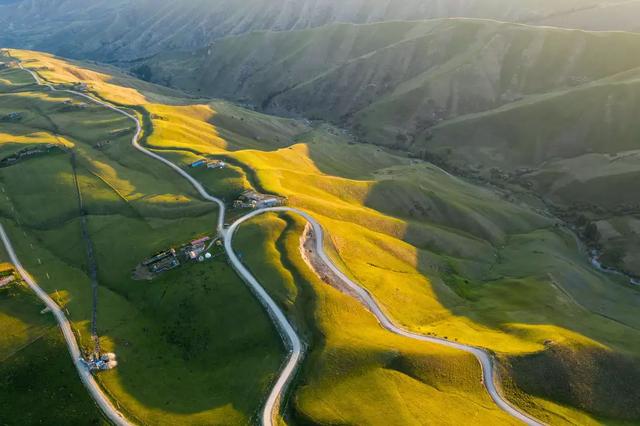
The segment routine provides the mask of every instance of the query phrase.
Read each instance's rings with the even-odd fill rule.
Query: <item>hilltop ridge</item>
[[[182,0],[178,2],[167,0],[93,0],[89,2],[78,0],[51,1],[45,0],[6,0],[0,2],[0,46],[49,51],[67,57],[111,61],[140,59],[167,50],[191,51],[203,47],[220,38],[263,30],[287,31],[318,27],[336,22],[358,23],[455,17],[481,18],[589,29],[635,31],[640,29],[636,21],[627,18],[638,10],[639,0],[621,3],[617,0],[521,0],[517,2],[502,0],[299,0],[282,3],[269,0],[247,0],[230,2],[222,0]],[[594,16],[599,16],[603,6],[615,19],[594,23]]]

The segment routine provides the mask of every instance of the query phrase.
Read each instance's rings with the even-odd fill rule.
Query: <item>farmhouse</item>
[[[280,199],[273,197],[271,198],[265,199],[259,202],[257,206],[259,207],[257,208],[264,208],[275,207],[281,205],[282,203]]]
[[[185,260],[197,260],[207,248],[207,243],[212,239],[209,237],[204,237],[193,241],[188,244],[184,245],[180,250],[182,255]]]
[[[5,277],[0,278],[0,288],[4,287],[12,283],[16,280],[16,278],[12,273],[11,275],[3,276]]]
[[[157,254],[151,258],[146,260],[141,264],[144,266],[152,273],[156,274],[164,272],[175,268],[180,265],[175,249],[170,249]]]
[[[115,368],[118,364],[115,353],[106,353],[100,356],[95,355],[88,360],[83,360],[90,371],[102,371],[109,370]]]
[[[286,198],[272,195],[263,194],[250,190],[249,190],[242,193],[234,203],[234,208],[267,208],[285,205],[286,203]]]
[[[226,165],[226,163],[220,160],[209,160],[207,163],[207,168],[212,169],[221,169],[225,167]]]
[[[213,239],[209,236],[205,236],[181,245],[178,249],[170,248],[160,252],[145,260],[136,266],[132,271],[132,278],[136,280],[151,280],[156,276],[162,273],[193,262],[200,262],[215,257],[207,251],[213,246],[220,247],[222,243],[220,239]]]
[[[204,166],[205,166],[209,169],[221,169],[225,167],[226,163],[220,160],[219,160],[200,159],[191,163],[190,166],[192,168],[198,168]]]

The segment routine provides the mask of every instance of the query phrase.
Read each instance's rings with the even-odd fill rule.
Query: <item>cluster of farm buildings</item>
[[[225,167],[226,167],[226,163],[224,161],[212,159],[200,159],[190,164],[191,169],[192,168],[198,168],[206,166],[207,168],[212,169],[221,169]]]
[[[118,364],[115,353],[106,353],[99,356],[94,356],[84,361],[87,367],[91,371],[102,371],[109,370],[115,368]]]
[[[243,192],[233,204],[234,208],[246,208],[255,209],[276,207],[281,206],[286,204],[286,200],[285,198],[267,194],[262,194],[251,190]]]
[[[134,272],[134,278],[152,278],[157,275],[176,268],[186,263],[193,262],[202,262],[215,256],[209,251],[212,247],[221,245],[220,240],[205,236],[183,245],[177,249],[171,248],[160,252],[145,260],[138,266]]]
[[[272,195],[264,194],[251,190],[247,190],[240,195],[233,203],[233,207],[238,209],[245,208],[251,209],[262,208],[268,208],[280,206],[287,204],[285,198]],[[195,168],[206,167],[210,169],[221,169],[226,167],[227,165],[224,161],[215,159],[200,159],[193,162],[188,166],[191,168]]]

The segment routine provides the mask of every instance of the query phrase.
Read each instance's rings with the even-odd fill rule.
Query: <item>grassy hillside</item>
[[[199,94],[213,95],[249,102],[268,111],[328,120],[347,128],[363,141],[407,151],[417,157],[432,160],[451,169],[503,185],[507,183],[530,189],[560,210],[586,212],[590,221],[611,220],[640,212],[640,202],[633,188],[640,172],[635,158],[640,131],[635,115],[640,103],[639,67],[640,35],[631,33],[574,31],[474,20],[453,19],[417,22],[392,22],[364,25],[337,24],[309,30],[282,33],[264,32],[226,38],[196,53],[164,53],[147,60],[148,78]],[[640,241],[634,236],[624,243],[626,260],[614,265],[635,274],[639,273],[633,261],[639,254]],[[611,249],[606,240],[596,243],[610,253]],[[613,186],[621,190],[613,192],[606,189]]]
[[[513,353],[542,350],[549,337],[571,347],[576,342],[590,346],[604,340],[618,351],[627,351],[626,344],[637,339],[630,330],[602,318],[612,314],[616,320],[629,324],[637,293],[630,289],[624,289],[593,273],[570,235],[553,228],[548,220],[522,208],[506,202],[494,193],[452,179],[438,169],[365,145],[348,145],[321,129],[300,137],[300,143],[285,149],[263,152],[254,150],[225,153],[217,147],[210,147],[209,153],[235,159],[252,171],[242,185],[248,184],[287,196],[290,204],[311,210],[330,232],[337,257],[357,279],[371,290],[397,318],[410,327],[491,347],[500,352]],[[584,422],[582,415],[535,398],[538,407]],[[184,144],[203,146],[197,135]],[[156,147],[162,147],[162,140],[152,136],[149,142]],[[597,294],[616,301],[602,306]],[[242,256],[252,256],[245,248]],[[629,297],[628,307],[621,307]],[[404,309],[411,302],[412,310]]]
[[[291,111],[347,123],[369,142],[419,149],[423,144],[421,132],[443,121],[469,114],[487,111],[536,95],[574,88],[637,68],[640,62],[632,52],[640,52],[640,36],[626,33],[593,33],[524,26],[488,21],[453,19],[416,22],[393,22],[365,25],[336,24],[309,30],[290,32],[262,32],[224,39],[198,52],[162,54],[148,60],[150,79],[199,93],[247,100],[270,111]]]
[[[598,7],[590,7],[578,8],[566,13],[558,13],[554,15],[543,18],[530,21],[531,23],[535,24],[573,28],[580,28],[588,30],[609,30],[615,28],[619,30],[640,32],[640,26],[636,18],[640,12],[640,3],[636,0],[629,1],[616,1],[601,5]]]
[[[327,249],[344,270],[373,293],[390,314],[408,328],[486,347],[506,360],[543,353],[551,342],[579,359],[583,355],[604,348],[636,365],[634,358],[640,347],[636,309],[640,292],[592,269],[571,232],[558,225],[558,221],[512,199],[504,192],[485,188],[451,176],[428,163],[375,145],[354,144],[348,136],[326,125],[316,127],[245,111],[227,104],[181,100],[161,104],[139,91],[131,93],[131,104],[137,103],[147,111],[148,145],[183,165],[204,154],[228,160],[233,166],[218,177],[218,171],[200,171],[204,183],[214,191],[229,183],[228,197],[248,186],[288,197],[289,203],[312,213],[328,231]],[[443,414],[443,422],[458,422],[450,407],[453,389],[465,389],[465,398],[480,401],[487,397],[477,388],[478,373],[464,357],[426,347],[412,350],[369,324],[372,319],[342,295],[322,287],[300,263],[295,246],[299,228],[272,218],[252,226],[241,252],[251,268],[257,268],[274,295],[314,345],[294,400],[290,416],[336,423],[345,417],[354,423],[374,421],[367,410],[353,409],[361,404],[384,404],[386,412],[400,420],[435,412]],[[505,383],[516,383],[506,390],[513,401],[550,423],[589,424],[603,416],[612,420],[629,418],[617,409],[603,414],[595,404],[585,404],[569,395],[548,394],[540,384],[546,379],[539,369],[512,362],[517,371],[505,370]],[[163,417],[199,422],[200,416],[180,417],[176,414],[182,407],[157,409],[158,400],[129,382],[131,376],[152,380],[146,373],[119,367],[117,378],[107,382],[109,389],[125,390],[129,407],[153,420]],[[127,286],[125,277],[103,272],[108,288],[147,308],[129,325],[141,323],[152,332],[164,315],[155,316],[154,287]],[[93,233],[104,253],[112,244],[131,244],[131,239],[114,237],[114,230],[142,241],[134,220],[112,223],[93,219]],[[47,78],[73,81],[73,75],[89,78],[85,71],[65,74],[72,67],[45,55],[28,52],[12,52]],[[98,94],[123,104],[126,92],[111,89],[114,79],[104,78],[90,86]],[[156,186],[171,182],[181,194],[192,194],[172,176],[158,175]],[[589,363],[586,375],[611,374],[608,363]],[[628,392],[626,385],[615,382],[613,389],[582,383],[594,392]],[[382,401],[357,391],[376,385],[388,397]],[[493,417],[492,407],[477,408],[465,405],[468,415]],[[169,226],[157,228],[156,238],[169,242],[174,234]],[[347,327],[336,328],[337,324],[362,322],[363,331],[353,335]],[[434,364],[451,366],[446,379],[434,373]],[[208,218],[190,221],[193,231],[214,221]],[[50,241],[60,241],[69,233],[49,232]],[[429,385],[447,391],[447,398],[436,397]],[[113,153],[113,159],[130,161],[138,157]],[[215,374],[217,370],[210,364],[197,373]],[[173,347],[172,357],[185,356],[182,347]],[[100,205],[102,191],[95,191],[94,204]],[[164,285],[180,279],[177,270]],[[164,173],[162,168],[150,166],[149,173]],[[398,398],[396,392],[408,393],[412,400]],[[265,136],[254,134],[256,128],[267,128]],[[317,400],[326,394],[329,404],[320,405]],[[341,379],[335,375],[343,371],[354,372]],[[313,367],[321,368],[327,374],[315,374]],[[116,340],[122,353],[128,346]],[[192,388],[181,392],[193,398]],[[86,158],[102,158],[92,151]],[[166,221],[148,221],[158,226]],[[552,363],[564,358],[549,357]],[[34,272],[43,270],[34,263]]]
[[[468,170],[473,176],[491,180],[501,185],[530,189],[542,196],[555,208],[579,226],[584,226],[584,220],[599,225],[599,235],[590,241],[592,245],[604,249],[607,264],[638,275],[640,271],[635,260],[640,254],[640,240],[635,231],[623,232],[613,244],[606,223],[619,223],[637,215],[640,210],[640,198],[635,188],[640,169],[638,159],[637,142],[640,132],[635,115],[640,98],[636,71],[592,83],[583,88],[559,92],[537,98],[527,99],[490,112],[466,116],[443,123],[429,130],[427,148],[429,154],[448,167]]]
[[[513,382],[507,384],[508,392],[515,399],[522,398],[525,402],[528,398],[516,389],[520,389],[530,394],[540,395],[559,402],[584,409],[588,407],[589,411],[603,418],[614,416],[632,422],[637,422],[638,414],[638,393],[633,389],[640,375],[637,359],[614,353],[604,348],[562,347],[550,343],[548,348],[543,352],[524,356],[512,357],[504,360],[505,370],[503,370]],[[604,364],[610,367],[605,367],[608,373],[602,374]],[[531,377],[542,377],[543,380],[531,380]]]
[[[304,225],[298,218],[264,216],[245,224],[239,232],[236,247],[254,273],[295,321],[311,347],[284,419],[293,424],[420,424],[426,421],[442,424],[458,424],[462,422],[516,424],[513,420],[497,409],[478,380],[481,373],[476,360],[470,355],[397,337],[381,329],[374,317],[353,299],[328,286],[310,271],[300,255],[300,238]]]
[[[0,392],[3,396],[0,402],[3,423],[9,425],[33,425],[45,422],[103,425],[107,424],[81,383],[69,356],[61,334],[51,314],[41,313],[44,306],[28,288],[25,284],[19,282],[0,289],[0,325],[4,331],[0,340]],[[0,265],[0,270],[5,271],[13,268],[7,263]],[[8,259],[2,250],[2,260]]]
[[[335,22],[365,23],[370,22],[458,17],[483,18],[523,22],[550,19],[574,12],[592,13],[602,4],[616,3],[616,0],[522,0],[516,3],[503,0],[448,0],[444,1],[396,0],[300,0],[281,5],[268,0],[244,0],[231,3],[221,0],[182,0],[178,3],[165,0],[147,0],[132,2],[123,0],[111,1],[104,0],[52,2],[44,0],[13,0],[0,2],[0,45],[49,51],[68,57],[87,58],[113,61],[141,58],[166,50],[190,50],[200,48],[220,38],[260,30],[283,31],[316,27]],[[605,29],[614,30],[629,29],[629,22],[622,17],[606,21]],[[577,14],[567,21],[574,27],[581,28],[581,16]],[[584,18],[586,26],[592,24],[588,16]],[[561,19],[556,19],[556,24],[562,25]]]
[[[77,180],[88,216],[88,229],[94,245],[98,269],[98,331],[103,350],[116,352],[119,362],[117,369],[98,375],[97,379],[127,415],[140,424],[192,424],[213,423],[246,424],[255,416],[281,362],[282,348],[278,335],[261,307],[226,263],[220,259],[208,263],[186,266],[149,282],[132,280],[131,272],[138,262],[158,251],[215,231],[216,208],[195,198],[193,189],[173,172],[134,150],[130,144],[133,123],[105,108],[83,103],[82,99],[33,87],[28,91],[0,94],[1,109],[20,113],[20,120],[1,127],[3,153],[11,152],[16,145],[31,147],[47,143],[63,145],[77,154]],[[74,175],[68,151],[26,159],[0,170],[3,199],[0,203],[0,215],[26,267],[67,311],[80,337],[81,348],[92,348],[89,331],[92,306],[87,260],[81,234]],[[23,364],[34,363],[33,358],[24,358]]]
[[[633,308],[638,296],[637,291],[614,284],[591,270],[571,235],[553,227],[551,221],[524,208],[507,202],[497,194],[451,178],[435,168],[369,145],[351,145],[320,129],[299,137],[299,144],[279,150],[225,152],[214,146],[205,152],[234,159],[249,171],[246,184],[288,197],[290,204],[310,210],[330,232],[332,248],[338,261],[357,279],[376,295],[393,315],[409,327],[486,346],[503,353],[527,353],[544,349],[544,341],[551,339],[569,347],[579,344],[598,347],[601,343],[625,353],[635,353],[627,345],[638,340],[634,331],[617,323],[634,324]],[[533,402],[540,410],[581,423],[588,421],[583,415],[548,402],[545,395],[538,395]],[[197,135],[193,135],[185,144],[203,146]],[[155,147],[162,147],[163,140],[152,136],[148,142]],[[611,314],[615,321],[604,319]],[[251,255],[243,249],[243,256]]]

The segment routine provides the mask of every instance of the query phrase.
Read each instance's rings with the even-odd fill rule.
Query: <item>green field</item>
[[[421,424],[425,419],[440,424],[458,424],[462,422],[512,424],[516,423],[496,408],[478,379],[481,373],[477,362],[472,356],[434,345],[404,339],[382,330],[374,317],[350,297],[325,284],[309,270],[299,253],[299,239],[304,224],[297,218],[268,215],[251,221],[240,229],[235,247],[252,271],[297,325],[310,349],[285,414],[285,420],[292,424]]]
[[[8,425],[30,425],[41,424],[44,419],[51,423],[102,425],[107,423],[81,383],[78,377],[61,334],[52,315],[41,312],[45,307],[24,283],[17,283],[0,290],[0,327],[4,331],[0,341],[0,401],[1,423]],[[32,134],[23,139],[16,135],[10,125],[3,123],[0,127],[0,152],[2,156],[12,153],[28,139],[32,143],[44,142],[43,134]],[[22,90],[33,84],[33,80],[26,72],[10,68],[0,70],[0,93]],[[14,106],[1,94],[3,111]],[[10,214],[7,202],[3,200],[3,215]],[[2,261],[8,261],[3,247],[0,251]],[[11,266],[2,264],[3,270]]]
[[[273,152],[241,151],[228,155],[252,171],[246,179],[255,187],[287,196],[289,203],[312,211],[329,231],[336,259],[356,278],[375,294],[395,317],[411,328],[488,347],[503,354],[506,363],[511,356],[545,350],[547,340],[568,348],[606,347],[624,357],[630,365],[637,365],[638,337],[634,307],[638,299],[637,291],[593,271],[572,235],[551,218],[543,216],[526,207],[507,201],[505,195],[452,179],[432,167],[374,147],[340,142],[321,130],[305,136],[294,146]],[[548,422],[591,423],[602,417],[623,418],[627,415],[614,408],[603,413],[590,403],[570,406],[575,400],[558,398],[544,389],[527,387],[536,396],[523,398],[522,391],[506,389],[512,399]],[[271,294],[280,294],[288,311],[293,303],[295,291],[274,286]],[[592,369],[589,374],[607,374],[607,364],[588,364]],[[534,370],[521,367],[530,374],[529,381],[546,380]],[[273,250],[263,250],[276,259],[280,255]],[[593,419],[584,413],[593,410]],[[549,400],[564,401],[564,406]],[[152,137],[151,143],[161,143]]]
[[[81,383],[69,355],[61,334],[51,314],[41,312],[45,307],[24,283],[18,282],[0,290],[0,325],[4,331],[0,341],[0,384],[2,423],[9,425],[30,425],[41,424],[45,418],[48,422],[72,424],[103,425],[107,423]],[[2,264],[2,270],[11,267],[7,264]],[[2,249],[2,258],[7,258]]]
[[[99,273],[98,330],[103,350],[116,352],[119,362],[118,369],[96,376],[120,408],[135,421],[142,424],[245,424],[255,417],[283,356],[280,339],[262,308],[223,260],[185,266],[149,282],[132,281],[131,272],[136,264],[155,252],[215,231],[216,207],[193,198],[194,191],[177,174],[140,154],[130,146],[133,123],[106,109],[92,105],[69,107],[83,101],[37,89],[29,92],[0,94],[0,107],[24,113],[20,122],[1,128],[4,140],[2,150],[11,153],[15,144],[59,143],[75,151],[78,159],[78,180],[88,218],[89,231],[95,247]],[[3,195],[0,205],[3,221],[25,266],[69,313],[82,347],[90,348],[89,324],[92,303],[84,245],[81,236],[77,199],[69,153],[60,153],[27,159],[0,170]],[[42,421],[44,410],[33,414],[35,422]],[[36,361],[26,356],[21,362],[26,366]]]
[[[96,94],[118,103],[144,107],[148,125],[145,144],[184,166],[205,155],[225,159],[233,165],[225,170],[192,170],[207,187],[229,199],[248,186],[287,197],[290,205],[310,211],[328,232],[327,249],[336,262],[376,297],[391,316],[407,328],[488,348],[500,359],[505,392],[512,401],[550,424],[578,424],[638,420],[631,408],[639,392],[629,383],[639,365],[640,327],[636,313],[640,293],[624,282],[593,271],[576,238],[555,219],[507,193],[451,177],[432,165],[392,150],[356,142],[332,127],[269,117],[218,102],[185,100],[133,79],[122,88],[123,75],[112,78],[104,70],[86,69],[34,52],[16,52],[29,66],[43,70],[44,77],[61,84],[85,79]],[[39,92],[7,94],[6,104],[25,110],[25,120],[3,138],[31,144],[52,133],[79,153],[79,182],[89,213],[90,232],[97,248],[100,279],[99,329],[105,349],[115,349],[122,364],[115,371],[98,376],[107,389],[133,418],[148,423],[248,422],[255,414],[284,355],[279,338],[260,306],[224,262],[216,261],[174,271],[153,282],[132,282],[129,277],[131,268],[149,253],[214,231],[216,211],[196,198],[191,188],[171,171],[129,148],[130,123],[98,107],[58,111],[66,97]],[[354,300],[324,285],[301,262],[298,245],[300,222],[265,216],[241,229],[237,243],[243,258],[290,316],[311,348],[293,391],[285,417],[288,422],[364,423],[428,421],[456,424],[474,417],[480,423],[511,421],[493,405],[479,383],[480,373],[474,360],[461,354],[387,335]],[[25,236],[15,224],[8,229],[29,270],[38,277],[52,276],[42,284],[66,306],[86,346],[91,301],[68,159],[63,154],[28,160],[0,171],[8,200],[0,197],[0,214],[11,219],[19,211]],[[540,364],[555,372],[562,367],[581,392],[544,386],[547,379]],[[601,386],[586,379],[621,374],[607,359],[619,360],[627,375]],[[94,146],[106,138],[113,141],[104,148]],[[243,372],[230,386],[231,372]],[[377,415],[366,407],[379,407],[385,415]],[[619,404],[600,404],[618,398]]]
[[[593,271],[570,233],[557,225],[557,221],[505,200],[506,196],[452,179],[432,167],[371,146],[353,145],[337,140],[322,130],[301,136],[299,145],[273,152],[242,151],[226,154],[251,170],[243,183],[287,196],[290,203],[313,211],[331,233],[331,243],[350,272],[378,296],[392,313],[409,327],[486,346],[504,354],[505,364],[511,355],[544,350],[547,339],[568,348],[609,347],[636,366],[638,339],[633,312],[638,295],[634,290]],[[546,421],[588,423],[598,421],[568,406],[553,403],[557,396],[539,388],[532,391],[536,396],[523,397],[522,390],[506,388],[510,397]],[[271,292],[280,296],[287,311],[291,312],[297,292],[292,284],[272,286]],[[598,413],[602,417],[623,417],[627,415],[613,409]],[[531,369],[529,380],[544,381],[544,376]],[[267,253],[274,259],[279,257],[278,251],[263,249]],[[606,364],[588,364],[599,370],[607,371]],[[576,406],[588,412],[595,406],[583,404]],[[241,251],[247,258],[252,254],[246,249]],[[259,277],[269,277],[261,268]],[[151,143],[162,143],[152,136]],[[296,324],[305,321],[298,315]],[[412,310],[403,309],[410,302]]]

